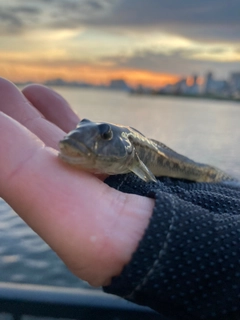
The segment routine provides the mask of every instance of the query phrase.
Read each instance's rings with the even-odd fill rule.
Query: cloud
[[[40,8],[36,7],[32,5],[28,6],[27,5],[24,5],[20,6],[15,6],[10,9],[9,7],[8,11],[9,11],[16,14],[29,14],[31,15],[40,14],[41,12]]]
[[[176,50],[169,54],[159,53],[148,51],[140,52],[136,53],[130,57],[125,56],[107,57],[103,58],[102,60],[105,64],[107,61],[112,68],[116,67],[120,69],[122,68],[129,69],[148,70],[153,72],[157,72],[168,73],[186,77],[190,74],[196,73],[199,75],[203,76],[211,70],[219,78],[226,78],[226,75],[235,70],[239,70],[239,66],[240,56],[239,57],[239,61],[212,61],[209,59],[207,60],[190,58],[198,51],[190,50]]]
[[[135,0],[119,0],[116,5],[112,7],[112,12],[102,20],[95,20],[89,19],[92,24],[115,27],[129,28],[133,28],[140,31],[144,28],[151,30],[161,29],[163,31],[195,39],[204,40],[209,40],[240,41],[240,0],[196,0],[198,1],[186,0],[182,1],[176,0],[147,0],[143,1]]]
[[[19,1],[15,0],[10,0],[6,3],[4,0],[0,0],[0,29],[2,30],[1,34],[18,34],[24,32],[26,33],[34,29],[46,30],[47,28],[64,29],[70,29],[82,27],[90,16],[93,20],[95,16],[99,17],[109,4],[107,0],[42,0],[34,1],[29,4],[29,1],[25,0],[21,0],[21,5],[19,5]]]
[[[114,2],[113,0],[111,5],[110,1],[98,0],[93,1],[85,0],[58,0],[55,8],[49,8],[51,11],[51,18],[45,23],[52,28],[82,28],[84,25],[90,27],[92,25],[91,21],[99,21],[104,20],[102,17],[109,13],[109,9]],[[94,27],[98,27],[95,24]]]
[[[84,25],[93,28],[100,28],[117,29],[126,32],[161,32],[173,34],[201,41],[224,41],[222,42],[240,41],[240,0],[183,0],[185,1],[174,0],[110,0],[40,0],[30,3],[26,0],[22,0],[20,5],[18,0],[9,0],[6,5],[5,0],[0,0],[0,3],[4,13],[4,19],[5,31],[18,32],[15,26],[18,22],[19,27],[27,32],[27,28],[47,28],[49,25],[52,28],[78,28]],[[32,15],[39,19],[31,20]],[[0,26],[4,23],[1,18]]]
[[[240,4],[238,0],[231,0],[227,1],[223,0],[195,0],[197,1],[187,0],[182,1],[176,0],[170,0],[166,1],[162,0],[152,0],[142,1],[134,0],[130,1],[126,0],[122,0],[115,6],[114,6],[110,21],[115,21],[115,23],[133,25],[159,25],[163,24],[172,25],[197,25],[201,24],[220,25],[218,24],[230,25],[239,24],[239,16]]]
[[[0,34],[15,34],[20,32],[23,26],[23,24],[22,20],[13,13],[6,10],[1,10],[0,13]]]
[[[10,0],[7,5],[2,5],[0,0],[0,35],[10,35],[19,34],[23,33],[28,26],[33,24],[37,22],[37,17],[41,15],[42,11],[39,7],[32,5],[22,4],[24,5],[11,5],[12,1]]]

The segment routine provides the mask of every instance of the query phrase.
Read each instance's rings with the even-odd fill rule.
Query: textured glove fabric
[[[133,174],[109,177],[105,182],[112,187],[124,192],[147,196],[155,199],[155,207],[145,234],[132,258],[131,262],[126,266],[120,276],[113,279],[111,285],[103,288],[106,292],[118,295],[139,304],[148,306],[171,319],[228,319],[240,319],[240,187],[225,184],[197,183],[167,178],[158,179],[157,183],[145,183]]]

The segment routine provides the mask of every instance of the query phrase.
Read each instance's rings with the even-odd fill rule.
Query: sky
[[[107,83],[112,79],[124,79],[131,85],[161,86],[170,83],[174,83],[180,78],[195,74],[203,77],[207,72],[212,71],[216,79],[227,79],[231,72],[240,72],[240,0],[79,0],[40,0],[36,1],[24,0],[0,0],[0,75],[16,82],[32,81],[41,82],[50,79],[61,78],[67,81],[83,81],[97,84]]]

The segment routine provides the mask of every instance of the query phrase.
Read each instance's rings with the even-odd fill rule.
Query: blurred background
[[[133,126],[148,136],[161,141],[177,151],[198,161],[212,164],[240,178],[239,150],[240,132],[240,0],[186,0],[182,1],[174,0],[40,0],[36,1],[18,0],[0,0],[0,75],[12,81],[21,88],[26,85],[33,82],[41,83],[51,87],[65,97],[79,116],[93,120],[108,121]],[[74,277],[44,242],[31,230],[25,224],[5,202],[0,199],[0,281],[54,285],[85,288],[87,284]]]

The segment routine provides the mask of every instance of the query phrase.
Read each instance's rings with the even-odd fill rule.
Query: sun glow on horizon
[[[42,82],[53,79],[60,78],[66,81],[81,81],[97,85],[102,84],[109,84],[110,81],[116,79],[123,79],[130,85],[134,87],[140,85],[155,87],[160,87],[168,84],[172,84],[179,80],[180,77],[176,75],[167,74],[138,69],[113,69],[88,65],[68,65],[58,66],[26,64],[17,64],[7,63],[1,64],[0,62],[1,76],[9,79],[15,82],[25,82],[29,81],[36,82]]]

